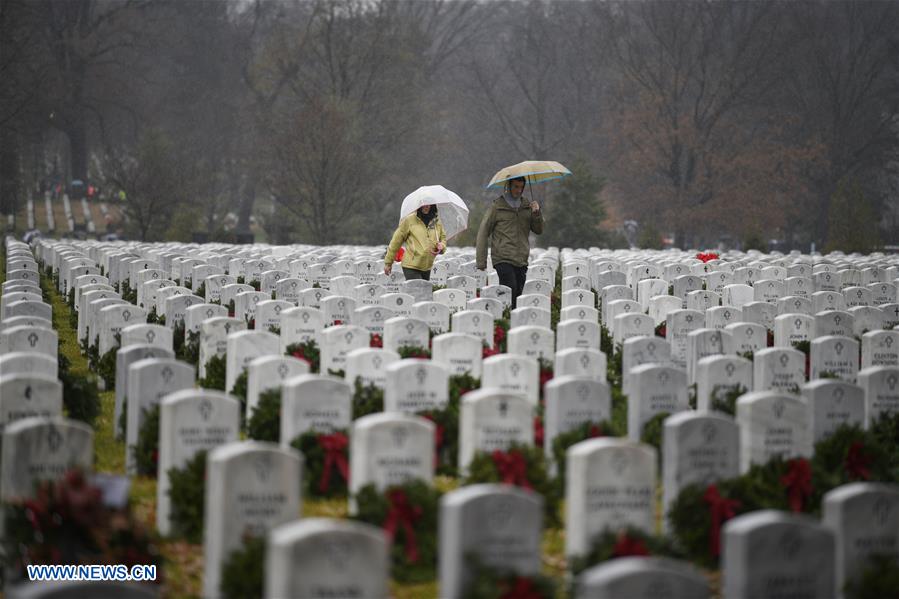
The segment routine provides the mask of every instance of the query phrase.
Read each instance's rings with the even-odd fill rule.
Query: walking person
[[[401,263],[404,275],[406,280],[421,279],[429,281],[432,267],[436,256],[444,253],[446,249],[446,233],[438,216],[437,205],[430,204],[422,206],[401,220],[389,244],[385,257],[384,273],[389,275],[400,247],[404,247]]]
[[[500,284],[507,286],[511,289],[511,308],[515,309],[518,296],[522,293],[526,277],[528,260],[530,249],[528,237],[530,232],[540,235],[543,231],[544,223],[539,204],[535,201],[528,202],[523,196],[526,183],[525,176],[507,180],[503,194],[495,200],[482,219],[477,237],[476,248],[476,266],[478,270],[486,270],[488,240],[493,265],[498,275]]]

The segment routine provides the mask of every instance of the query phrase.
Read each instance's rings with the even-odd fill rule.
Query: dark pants
[[[430,280],[430,271],[424,271],[403,267],[402,268],[403,272],[406,280],[410,280],[421,279],[428,281]]]
[[[518,296],[522,293],[526,278],[527,266],[518,267],[507,263],[493,264],[496,271],[501,285],[508,286],[511,290],[511,308],[515,310]]]

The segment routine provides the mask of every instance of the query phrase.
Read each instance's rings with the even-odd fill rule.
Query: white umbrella
[[[401,209],[400,220],[411,214],[424,205],[436,205],[438,210],[439,218],[444,228],[448,240],[453,238],[467,229],[469,212],[467,205],[457,194],[439,185],[421,186],[403,200]]]

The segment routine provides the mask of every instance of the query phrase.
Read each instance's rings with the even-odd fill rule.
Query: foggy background
[[[575,176],[534,190],[545,207],[547,226],[540,245],[724,247],[864,251],[899,244],[899,2],[759,2],[315,1],[1,0],[0,15],[0,213],[20,214],[28,197],[78,179],[97,187],[102,200],[121,206],[119,232],[131,239],[235,241],[252,232],[257,242],[385,244],[396,224],[401,199],[420,185],[441,184],[459,193],[472,207],[471,229],[456,242],[471,243],[483,208],[496,192],[482,189],[498,168],[527,159],[560,160]]]

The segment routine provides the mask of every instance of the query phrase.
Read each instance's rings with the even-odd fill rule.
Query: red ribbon
[[[597,424],[591,424],[590,428],[588,433],[590,438],[601,437],[605,435],[602,430]]]
[[[445,430],[444,426],[438,423],[433,415],[423,414],[423,417],[429,420],[435,424],[435,441],[434,464],[435,470],[439,463],[439,453],[444,441],[444,434]]]
[[[382,336],[376,333],[373,333],[370,338],[370,347],[375,348],[383,348],[383,341]]]
[[[343,323],[343,321],[339,319],[335,319],[333,322],[334,327],[335,326],[342,325]]]
[[[716,485],[712,483],[706,490],[703,499],[709,506],[711,521],[711,526],[709,540],[709,549],[712,556],[720,556],[720,530],[723,523],[736,515],[735,509],[740,506],[740,501],[725,498],[720,495]]]
[[[500,353],[498,349],[490,347],[485,344],[482,350],[482,360],[492,356],[496,355]]]
[[[640,556],[646,556],[650,555],[649,551],[646,547],[642,540],[630,537],[622,531],[618,537],[612,552],[613,557]]]
[[[543,422],[540,416],[535,416],[533,421],[534,435],[534,441],[535,445],[539,447],[543,447],[544,441],[544,429]]]
[[[500,599],[544,599],[543,595],[534,585],[532,579],[519,576],[514,579],[500,597]]]
[[[399,489],[388,491],[387,495],[390,506],[384,526],[389,540],[393,542],[397,528],[402,526],[405,536],[405,551],[407,562],[417,563],[419,556],[413,525],[422,515],[422,510],[420,506],[413,506],[403,490]]]
[[[515,450],[508,452],[504,452],[499,450],[495,450],[492,455],[492,459],[503,483],[518,486],[529,489],[533,489],[527,478],[527,464],[522,454]]]
[[[869,480],[871,475],[869,467],[871,460],[868,456],[863,453],[864,444],[860,441],[855,441],[850,446],[844,463],[844,467],[849,477],[854,480]]]
[[[494,346],[499,348],[500,343],[505,339],[506,333],[504,328],[499,325],[495,325],[494,332]]]
[[[788,497],[791,510],[795,512],[801,512],[806,499],[812,494],[811,475],[811,469],[808,460],[802,458],[798,458],[790,461],[790,468],[787,474],[783,475],[780,480],[781,484],[787,488]]]
[[[655,332],[657,336],[664,338],[666,338],[667,328],[667,324],[663,322],[658,325]]]
[[[348,480],[348,462],[345,454],[348,443],[347,435],[338,432],[328,435],[318,435],[318,441],[319,445],[325,452],[323,467],[319,483],[319,489],[320,493],[325,493],[329,487],[332,467],[336,466],[339,473],[345,481]]]
[[[292,356],[296,358],[305,362],[311,366],[311,361],[307,358],[306,358],[302,349],[298,349],[292,353]]]
[[[553,370],[548,368],[546,369],[541,369],[539,375],[539,380],[540,388],[542,389],[544,385],[548,382],[553,379]]]

